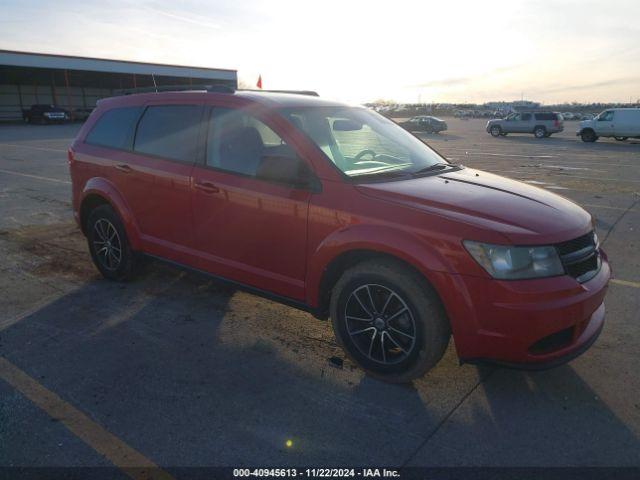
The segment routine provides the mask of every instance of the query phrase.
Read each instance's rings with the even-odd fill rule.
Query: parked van
[[[640,138],[640,108],[617,108],[604,111],[595,118],[591,120],[582,120],[576,135],[581,137],[584,142],[594,142],[600,137],[612,137],[619,141],[623,141],[629,138]]]

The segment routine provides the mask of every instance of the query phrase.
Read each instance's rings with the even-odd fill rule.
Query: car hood
[[[575,203],[561,196],[531,185],[474,169],[464,168],[460,170],[432,176],[392,182],[361,184],[357,188],[365,195],[419,209],[431,214],[442,216],[482,229],[485,234],[501,234],[504,241],[519,245],[555,243],[575,238],[592,230],[592,216]]]

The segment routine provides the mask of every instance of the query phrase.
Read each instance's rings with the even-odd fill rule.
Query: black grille
[[[561,256],[569,254],[576,251],[580,250],[589,246],[595,246],[595,237],[592,231],[587,234],[572,240],[561,243],[556,245],[558,251]]]
[[[596,237],[592,231],[590,233],[569,241],[561,243],[556,245],[561,260],[567,274],[575,278],[580,282],[586,282],[596,275],[600,267],[600,262]]]
[[[598,257],[597,253],[593,253],[591,256],[586,259],[576,263],[566,266],[567,272],[570,275],[575,278],[578,278],[590,272],[597,272],[599,266]]]
[[[573,337],[574,327],[570,327],[542,338],[529,347],[529,352],[537,355],[551,352],[562,348],[570,343]]]

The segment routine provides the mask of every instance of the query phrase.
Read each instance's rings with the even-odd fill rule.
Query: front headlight
[[[495,279],[526,279],[556,276],[564,274],[564,269],[557,252],[555,248],[550,246],[521,247],[487,244],[466,240],[462,242],[472,257]]]

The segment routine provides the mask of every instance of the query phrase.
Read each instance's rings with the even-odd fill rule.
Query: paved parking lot
[[[105,466],[158,465],[177,477],[175,466],[401,465],[442,466],[640,466],[640,142],[605,140],[585,145],[574,136],[575,123],[567,122],[565,133],[541,140],[519,134],[495,139],[484,132],[484,120],[450,120],[447,133],[422,136],[450,160],[535,184],[575,200],[596,216],[598,234],[611,260],[615,277],[607,297],[607,323],[599,340],[584,356],[551,371],[530,373],[490,367],[459,366],[452,345],[440,364],[424,378],[408,386],[392,386],[367,378],[344,357],[334,342],[330,325],[298,311],[159,264],[150,263],[137,281],[122,285],[103,280],[91,264],[84,240],[72,220],[66,148],[79,126],[0,126],[0,300],[0,466]]]

